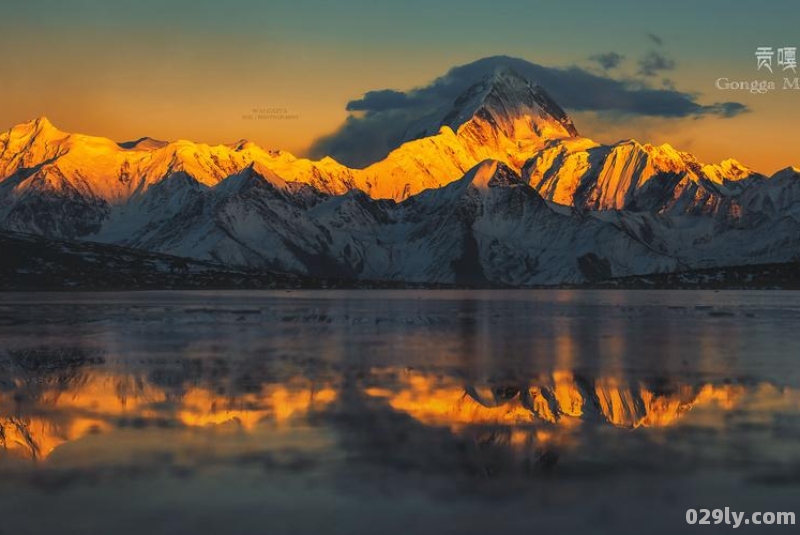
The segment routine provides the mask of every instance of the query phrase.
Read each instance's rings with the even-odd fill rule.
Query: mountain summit
[[[539,84],[547,79],[547,72],[523,60],[505,56],[495,56],[457,67],[426,85],[403,91],[388,89],[367,92],[358,99],[348,102],[346,110],[354,112],[338,130],[316,141],[309,150],[316,158],[328,155],[351,167],[363,168],[385,159],[389,153],[407,142],[436,135],[443,125],[455,131],[479,114],[498,120],[496,124],[512,138],[525,138],[531,131],[536,138],[566,137],[578,135],[573,124],[562,110]],[[528,125],[523,124],[527,116],[531,120]],[[516,118],[523,119],[514,124]]]
[[[468,87],[455,98],[409,128],[405,136],[405,142],[434,135],[445,125],[456,132],[478,125],[488,125],[500,135],[523,142],[529,139],[555,139],[578,136],[578,132],[569,116],[540,86],[534,84],[509,66],[500,65],[493,72]]]
[[[578,132],[572,121],[560,106],[539,86],[533,84],[510,67],[501,66],[490,76],[472,86],[455,101],[452,108],[442,120],[442,125],[446,125],[457,131],[463,125],[473,122],[483,121],[491,125],[503,134],[511,138],[524,142],[526,138],[553,139],[578,136]]]
[[[542,88],[532,83],[509,67],[501,66],[492,73],[470,86],[451,102],[414,124],[406,135],[410,140],[388,154],[385,159],[364,169],[359,187],[374,197],[402,200],[427,188],[437,187],[459,178],[468,170],[481,161],[496,160],[517,171],[549,142],[578,136],[578,132],[569,116]]]

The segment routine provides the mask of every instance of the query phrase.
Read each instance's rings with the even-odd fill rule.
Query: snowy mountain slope
[[[742,207],[742,219],[747,225],[755,226],[764,221],[772,221],[784,218],[789,218],[795,221],[800,221],[800,169],[793,167],[789,167],[778,172],[769,179],[743,192],[739,201]]]
[[[800,223],[795,219],[788,217],[760,221],[756,224],[746,223],[739,219],[721,220],[708,216],[686,215],[663,215],[645,212],[615,211],[592,212],[591,217],[610,223],[656,252],[673,258],[687,269],[699,269],[724,266],[743,266],[756,264],[789,262],[800,258]]]
[[[677,151],[668,145],[656,146],[640,144],[633,139],[608,146],[600,145],[586,138],[552,141],[524,165],[523,172],[525,179],[547,199],[563,205],[569,205],[584,211],[619,210],[673,214],[736,216],[739,208],[734,199],[748,187],[764,180],[763,176],[748,169],[734,160],[727,160],[718,165],[703,165],[689,153]]]
[[[673,258],[681,265],[694,269],[713,267],[792,261],[800,256],[800,174],[792,167],[767,178],[730,159],[716,165],[703,165],[690,154],[678,151],[669,146],[642,145],[632,139],[606,147],[584,138],[552,141],[523,166],[523,177],[546,199],[611,224],[656,252]]]
[[[191,193],[179,190],[171,192],[172,196],[154,188],[144,199],[138,210],[121,213],[113,218],[107,229],[96,236],[98,240],[123,243],[128,246],[157,251],[171,251],[178,255],[218,261],[229,264],[263,268],[274,270],[307,273],[305,260],[319,254],[319,240],[324,240],[325,230],[317,227],[305,215],[305,197],[295,191],[279,177],[269,170],[254,164],[209,188],[191,187]],[[152,209],[162,216],[155,224],[145,211]],[[340,275],[347,274],[328,269],[326,273]],[[313,269],[314,274],[322,274],[322,270]],[[160,209],[164,205],[171,208]]]
[[[630,273],[670,271],[676,267],[672,259],[653,253],[612,226],[595,220],[561,215],[551,210],[540,196],[521,179],[513,169],[498,161],[485,161],[471,170],[460,180],[442,188],[425,192],[399,205],[403,210],[410,210],[407,220],[421,210],[425,213],[423,226],[413,234],[423,236],[430,244],[430,250],[441,253],[440,246],[457,243],[461,247],[449,253],[459,255],[450,259],[456,282],[482,279],[511,285],[526,284],[551,284],[556,282],[589,280]],[[433,265],[443,265],[439,258]]]
[[[576,282],[626,274],[668,271],[677,267],[672,259],[655,254],[612,226],[596,220],[582,220],[552,212],[540,196],[511,169],[498,161],[486,161],[473,168],[461,179],[439,189],[429,190],[400,203],[372,199],[360,191],[329,198],[305,211],[297,200],[269,183],[255,171],[231,177],[205,193],[199,211],[178,214],[173,222],[127,244],[158,251],[175,251],[183,255],[212,259],[233,259],[236,263],[317,275],[321,273],[372,280],[398,280],[449,283],[543,284],[564,281]]]
[[[4,253],[0,259],[0,291],[39,290],[72,290],[76,289],[97,290],[222,288],[286,288],[317,287],[334,284],[339,281],[316,280],[285,274],[236,269],[225,265],[89,242],[75,242],[49,239],[34,235],[0,231],[0,246]]]

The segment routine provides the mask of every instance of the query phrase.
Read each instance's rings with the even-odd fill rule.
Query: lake
[[[609,291],[539,290],[479,291],[363,291],[52,293],[0,293],[0,535],[35,533],[191,534],[220,533],[489,533],[493,532],[622,533],[729,532],[731,525],[687,526],[687,508],[798,512],[800,485],[800,292]],[[793,528],[761,527],[774,533]]]

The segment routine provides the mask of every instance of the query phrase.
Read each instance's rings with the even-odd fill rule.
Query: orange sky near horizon
[[[550,66],[587,65],[586,58],[601,49],[629,51],[642,37],[587,35],[562,47],[553,34],[531,35],[516,29],[501,37],[489,35],[430,48],[431,37],[421,29],[409,36],[387,33],[384,40],[374,41],[375,28],[365,36],[352,36],[339,26],[336,40],[315,34],[313,28],[286,28],[271,18],[265,19],[263,32],[235,31],[236,27],[176,27],[104,24],[45,22],[29,18],[0,30],[0,45],[14,53],[0,54],[0,72],[5,73],[0,89],[0,131],[45,114],[59,129],[127,141],[147,136],[164,140],[185,139],[213,144],[249,139],[268,149],[280,148],[301,156],[317,138],[335,131],[346,118],[345,104],[371,90],[390,88],[404,90],[425,85],[451,68],[489,55],[506,54]],[[581,134],[607,144],[627,137],[657,144],[668,142],[676,148],[693,152],[701,161],[714,162],[731,157],[765,174],[800,162],[795,146],[795,126],[800,120],[800,91],[778,91],[764,95],[716,90],[713,83],[719,75],[747,81],[759,77],[751,59],[754,40],[742,43],[711,61],[709,49],[696,58],[689,51],[702,48],[708,37],[693,33],[680,34],[677,26],[655,29],[671,38],[678,67],[669,74],[672,83],[683,92],[700,94],[700,104],[732,100],[746,104],[751,111],[730,119],[716,117],[669,119],[638,117],[611,119],[587,112],[571,113]],[[246,118],[261,109],[285,109],[288,119]],[[765,33],[770,44],[784,42]],[[735,34],[719,47],[736,42]],[[9,8],[0,6],[0,21]]]

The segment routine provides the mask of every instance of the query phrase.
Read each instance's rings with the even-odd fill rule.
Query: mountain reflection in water
[[[800,411],[800,394],[794,390],[777,388],[766,383],[688,381],[662,377],[635,380],[611,375],[592,376],[566,370],[479,384],[437,371],[374,367],[364,374],[322,370],[315,379],[293,370],[278,375],[249,361],[158,360],[133,364],[107,363],[103,355],[89,355],[76,350],[55,352],[40,351],[8,353],[1,358],[3,382],[0,391],[0,456],[44,462],[64,449],[61,462],[68,462],[72,451],[67,445],[91,437],[94,447],[112,451],[139,450],[138,442],[151,443],[155,432],[159,448],[171,449],[174,437],[180,437],[181,457],[197,456],[203,464],[224,463],[243,454],[270,450],[274,441],[301,428],[315,430],[305,439],[315,443],[323,430],[339,438],[351,449],[369,448],[363,444],[355,445],[340,437],[374,433],[402,437],[393,444],[379,446],[391,455],[404,448],[409,434],[432,430],[427,446],[452,439],[467,447],[512,449],[530,465],[531,460],[551,467],[562,454],[580,445],[583,430],[606,426],[631,429],[675,426],[693,410],[706,409],[716,418],[716,426],[724,425],[724,414],[744,406],[780,402]],[[210,437],[218,440],[212,456],[204,449]],[[265,435],[264,442],[247,442],[248,435]],[[219,450],[219,435],[227,436],[228,446]],[[147,463],[147,456],[135,462]]]
[[[208,292],[0,294],[0,533],[120,534],[291,533],[361,534],[528,532],[532,529],[562,533],[681,533],[687,508],[732,506],[742,511],[792,511],[800,497],[800,376],[796,355],[800,344],[800,295],[789,292],[717,292],[463,291]]]

